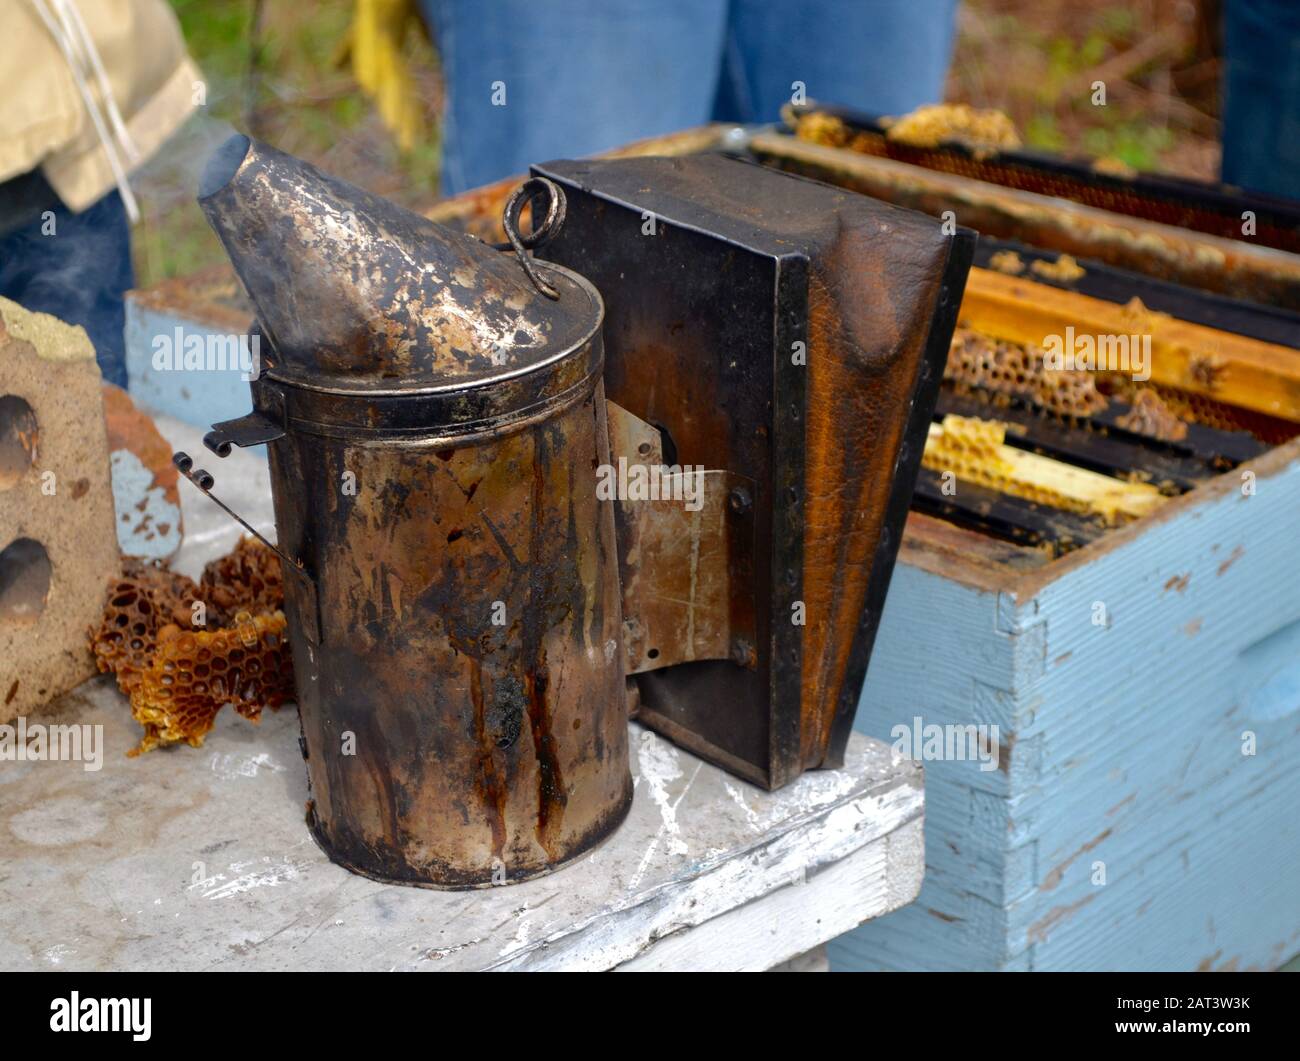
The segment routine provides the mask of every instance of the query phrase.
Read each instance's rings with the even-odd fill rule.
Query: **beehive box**
[[[1057,558],[913,512],[910,517],[855,727],[889,741],[925,725],[997,727],[997,769],[951,758],[927,761],[927,877],[918,901],[831,944],[834,969],[1275,969],[1300,948],[1300,685],[1300,566],[1293,557],[1300,511],[1300,440],[1286,442],[1166,503],[1156,512]],[[1296,306],[1300,258],[1277,249],[1114,214],[910,165],[772,136],[755,146],[767,161],[957,219],[1003,236],[1084,254],[1211,292],[1247,291],[1267,305]],[[1081,323],[1039,285],[974,270],[963,312],[1015,340]],[[1296,421],[1291,366],[1300,334],[1281,315],[1260,325],[1276,343],[1253,348],[1269,378],[1246,383],[1249,355],[1221,381],[1255,411]],[[1199,354],[1213,364],[1238,340],[1206,332],[1164,348],[1165,383],[1189,382]],[[1203,298],[1206,320],[1226,309],[1221,297]],[[1190,288],[1173,296],[1198,301]]]
[[[917,514],[911,516],[855,727],[890,741],[896,726],[981,724],[999,727],[1000,767],[988,772],[975,762],[927,761],[927,876],[917,902],[832,944],[835,968],[924,969],[1171,969],[1275,967],[1300,948],[1300,770],[1300,570],[1293,557],[1300,508],[1300,446],[1293,441],[1253,463],[1257,493],[1243,496],[1235,474],[1169,503],[1161,512],[1052,563],[1022,571],[1022,550]],[[1110,622],[1093,622],[1101,603]]]
[[[1300,507],[1300,442],[1288,442],[1177,497],[1150,515],[1058,559],[920,514],[911,515],[859,709],[857,728],[887,741],[919,725],[998,727],[997,769],[969,761],[927,761],[927,878],[918,901],[841,939],[831,946],[834,967],[870,969],[1050,969],[1275,967],[1300,948],[1300,825],[1293,819],[1300,783],[1290,766],[1300,754],[1300,572],[1288,553]],[[977,323],[1038,328],[1052,301],[1039,286],[984,272],[971,281],[984,295]],[[1213,257],[1227,240],[1166,229],[1150,264],[1165,277],[1187,258]],[[1243,277],[1300,276],[1295,256],[1244,245],[1223,258]],[[1249,400],[1256,385],[1279,390],[1254,396],[1263,409],[1295,415],[1294,397],[1275,379],[1253,381],[1231,395]],[[1160,371],[1174,372],[1187,329],[1171,320]],[[1265,371],[1274,349],[1245,342],[1245,355],[1259,354]],[[1133,243],[1147,241],[1156,226],[1135,225]],[[1122,239],[1124,265],[1144,260]],[[917,204],[942,209],[952,203],[936,198]]]

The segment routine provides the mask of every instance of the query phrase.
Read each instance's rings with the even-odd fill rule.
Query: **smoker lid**
[[[311,386],[395,390],[457,390],[520,376],[563,360],[597,331],[604,311],[595,289],[582,278],[559,267],[538,262],[534,268],[559,295],[554,301],[537,289],[517,258],[321,172],[308,163],[238,134],[215,151],[202,178],[199,200],[254,304],[276,377]]]

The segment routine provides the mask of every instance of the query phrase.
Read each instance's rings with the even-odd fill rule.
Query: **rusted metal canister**
[[[215,426],[206,443],[220,455],[236,445],[268,443],[279,549],[286,558],[286,599],[310,792],[307,820],[319,844],[336,863],[375,879],[428,886],[469,887],[517,881],[548,871],[591,847],[619,825],[631,802],[620,607],[612,507],[596,498],[596,466],[609,462],[601,371],[603,306],[595,287],[573,272],[526,258],[506,254],[339,182],[276,150],[237,136],[210,163],[200,200],[256,306],[263,340],[252,416]],[[563,197],[555,190],[547,223],[556,223]]]

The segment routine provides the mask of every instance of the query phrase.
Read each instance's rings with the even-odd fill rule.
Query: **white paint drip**
[[[729,782],[724,782],[725,791],[737,805],[741,808],[752,831],[761,833],[762,827],[758,814],[748,805],[744,793],[735,785]]]
[[[660,831],[665,831],[676,840],[670,848],[674,853],[685,854],[686,846],[680,839],[680,827],[676,819],[676,803],[670,799],[668,784],[682,776],[679,753],[676,747],[652,734],[645,733],[638,745],[638,760],[641,776],[649,787],[651,798],[659,809],[662,821]]]
[[[531,919],[521,916],[515,935],[504,947],[499,953],[498,957],[504,957],[527,946],[531,936],[532,923]]]
[[[768,799],[761,800],[761,811],[755,816],[759,831],[765,831],[783,822],[797,818],[839,801],[851,793],[860,780],[853,770],[818,770],[805,773],[784,791],[784,799],[779,801]]]
[[[226,898],[262,887],[276,887],[283,883],[300,879],[310,863],[306,861],[296,862],[285,856],[279,864],[273,864],[269,855],[259,860],[231,863],[228,869],[237,876],[229,879],[226,874],[217,874],[191,884],[190,889],[198,888],[203,898],[211,900]],[[243,872],[252,866],[260,867],[250,872]]]
[[[264,752],[253,755],[214,752],[210,759],[210,769],[223,780],[231,780],[256,777],[260,769],[282,773],[286,768],[273,759],[269,753]]]
[[[679,751],[674,746],[651,733],[642,733],[637,746],[639,777],[646,783],[651,798],[660,811],[661,823],[628,883],[628,890],[638,887],[659,847],[661,841],[667,836],[669,854],[684,855],[688,853],[689,847],[682,838],[676,812],[678,806],[691,787],[703,764],[698,762],[695,771],[675,799],[670,798],[669,783],[682,777]]]

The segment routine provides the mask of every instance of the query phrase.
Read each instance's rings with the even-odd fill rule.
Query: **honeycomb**
[[[989,268],[1008,275],[1020,275],[1024,270],[1025,266],[1023,260],[1017,252],[1008,249],[1004,249],[991,254],[989,261]]]
[[[999,150],[1020,147],[1021,141],[1013,123],[1004,113],[991,109],[977,109],[965,104],[937,104],[920,107],[900,117],[881,119],[886,139],[893,144],[911,148],[934,148],[945,142],[953,141],[966,145],[978,160],[990,157]],[[879,135],[869,131],[856,131],[838,117],[820,111],[801,113],[795,120],[795,134],[799,139],[828,146],[875,154],[873,142]]]
[[[947,141],[957,141],[971,148],[978,159],[1001,149],[1015,149],[1022,143],[1011,119],[1004,113],[995,109],[975,109],[966,104],[933,104],[919,107],[906,115],[888,121],[886,136],[888,140],[920,148],[934,148]]]
[[[837,117],[821,112],[810,112],[798,116],[796,124],[796,135],[801,139],[831,147],[842,147],[849,146],[854,134],[843,121]]]
[[[954,333],[944,377],[961,393],[987,391],[1022,400],[1061,416],[1085,418],[1107,407],[1108,399],[1099,391],[1094,374],[1081,370],[1046,371],[1041,350],[1034,346],[997,339],[966,327],[958,327]]]
[[[959,393],[990,399],[1017,399],[1063,417],[1083,420],[1107,408],[1113,397],[1131,404],[1133,408],[1116,422],[1123,428],[1159,441],[1180,441],[1187,437],[1187,421],[1233,430],[1249,430],[1260,435],[1260,424],[1243,425],[1241,411],[1198,395],[1177,393],[1151,383],[1136,383],[1117,373],[1066,370],[1046,371],[1040,349],[1020,343],[998,339],[966,327],[959,327],[954,333],[944,377]],[[1296,433],[1293,426],[1287,439]]]
[[[1276,417],[1231,405],[1204,394],[1179,390],[1165,385],[1150,382],[1136,384],[1119,375],[1104,380],[1103,386],[1112,396],[1136,405],[1144,393],[1151,393],[1168,409],[1171,415],[1185,423],[1197,424],[1223,431],[1247,433],[1271,446],[1280,445],[1296,437],[1300,430],[1295,423]],[[1186,435],[1156,437],[1174,441]],[[1121,424],[1131,430],[1136,429],[1128,424]]]
[[[293,696],[291,654],[284,634],[283,595],[278,556],[255,539],[244,538],[231,553],[207,565],[199,583],[155,564],[127,559],[122,577],[113,586],[99,627],[90,631],[90,644],[100,672],[115,674],[120,690],[130,698],[133,716],[146,728],[134,755],[162,744],[182,742],[198,747],[222,706],[230,702],[241,716],[257,721],[263,706],[278,707]],[[206,628],[193,630],[196,601],[204,604]]]
[[[244,537],[232,552],[208,564],[200,579],[200,592],[209,607],[209,622],[221,626],[228,625],[238,612],[246,610],[254,614],[271,612],[284,608],[284,595],[279,557],[254,537]]]
[[[1145,515],[1166,500],[1153,485],[1116,479],[1005,445],[1006,422],[946,415],[941,425],[932,423],[923,456],[923,465],[931,470],[952,473],[958,479],[1036,503],[1084,515],[1098,516],[1111,525]]]
[[[943,417],[942,428],[931,429],[923,457],[924,466],[936,471],[952,471],[957,477],[999,490],[1004,490],[1014,474],[1014,469],[1003,453],[1007,423],[950,415]]]
[[[171,623],[158,630],[155,658],[131,696],[132,714],[145,730],[139,746],[128,754],[137,755],[161,744],[184,742],[197,748],[209,732],[221,707],[230,702],[241,717],[257,722],[264,707],[278,708],[294,696],[292,662],[284,632],[287,624],[282,611],[255,617],[241,611],[230,629],[211,631],[185,631]]]
[[[1151,189],[1135,190],[1125,178],[1133,173],[1109,159],[1095,162],[1092,169],[1101,177],[1091,181],[1055,167],[1047,168],[997,156],[993,150],[977,150],[968,155],[939,148],[915,147],[871,130],[856,131],[830,115],[807,111],[794,121],[794,133],[799,139],[895,160],[1008,188],[1077,202],[1103,210],[1239,240],[1241,220],[1236,211],[1227,211],[1175,192],[1162,192]],[[1300,252],[1300,236],[1293,228],[1260,217],[1257,241],[1282,250]]]
[[[1045,279],[1061,283],[1071,283],[1086,275],[1086,271],[1073,256],[1064,253],[1059,255],[1055,262],[1050,263],[1042,260],[1034,260],[1030,267],[1031,272]]]
[[[148,669],[155,653],[159,628],[167,624],[190,624],[193,602],[200,599],[198,588],[188,577],[168,570],[154,563],[125,557],[122,576],[111,588],[100,625],[89,637],[99,672],[115,674],[120,690],[129,696],[138,685],[144,672]]]

